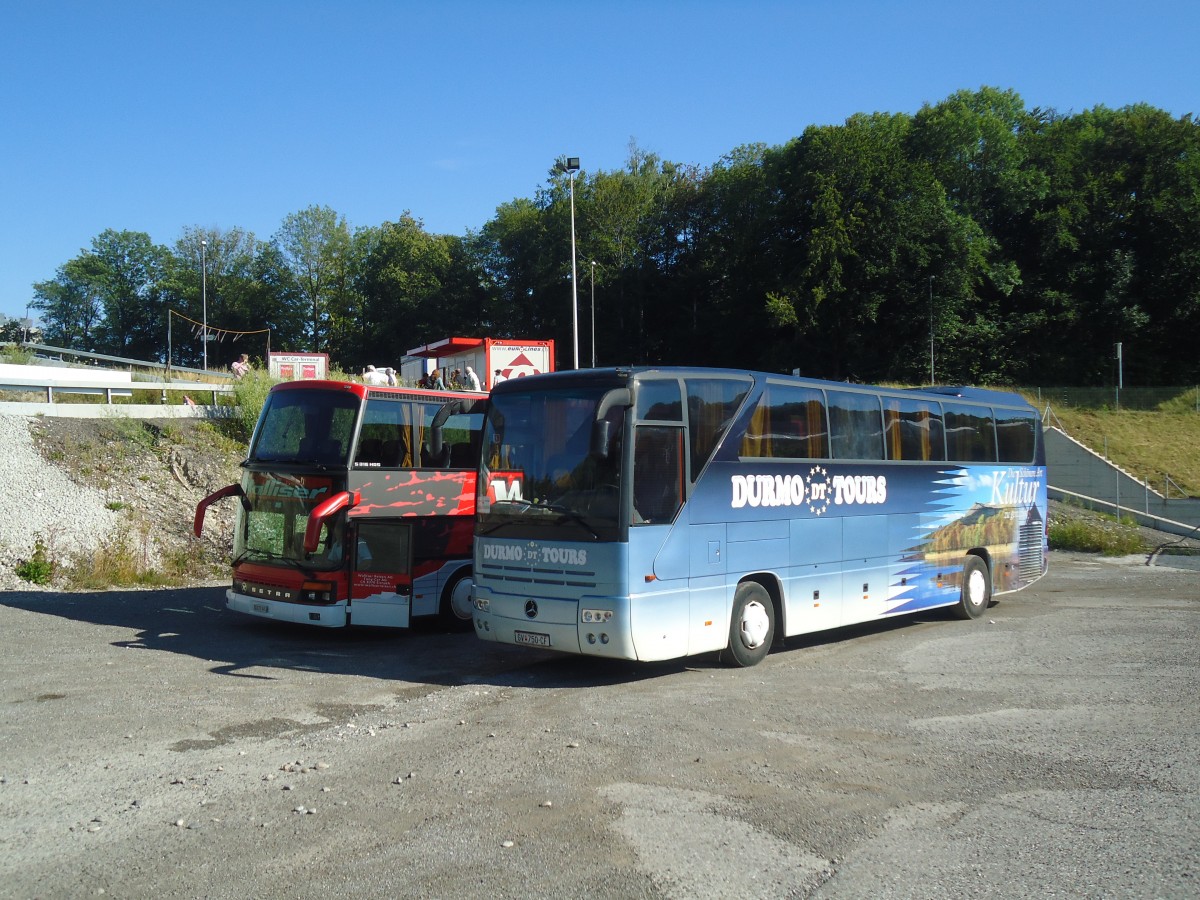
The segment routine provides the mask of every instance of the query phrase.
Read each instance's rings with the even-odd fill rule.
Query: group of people
[[[363,373],[362,379],[365,384],[380,386],[396,386],[398,383],[394,368],[389,367],[377,369],[374,365],[367,365]]]
[[[444,369],[435,369],[418,380],[418,387],[439,390],[484,391],[486,387],[471,366],[467,366],[462,370],[456,368],[448,372]],[[361,377],[364,384],[380,386],[397,386],[399,382],[395,368],[389,367],[378,368],[373,365],[366,365]],[[241,380],[252,368],[248,355],[243,353],[230,367],[234,377]],[[493,375],[492,383],[493,387],[506,379],[501,369],[496,369]]]
[[[423,388],[439,390],[456,390],[477,392],[485,390],[481,380],[471,366],[466,366],[464,371],[456,368],[448,372],[443,369],[434,369],[419,380],[418,386]],[[503,380],[500,370],[496,370],[496,376]]]

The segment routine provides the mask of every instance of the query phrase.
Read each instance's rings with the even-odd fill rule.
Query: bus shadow
[[[726,668],[717,653],[660,662],[637,662],[576,655],[479,641],[471,631],[449,631],[421,621],[412,629],[366,628],[329,629],[257,619],[228,611],[224,605],[224,587],[70,593],[13,591],[0,593],[0,607],[126,630],[130,636],[108,642],[110,646],[189,656],[205,662],[214,675],[274,681],[273,668],[321,674],[349,675],[442,686],[474,685],[539,688],[594,688],[654,680],[686,672]],[[946,610],[936,610],[792,637],[771,652],[777,656],[947,620]]]
[[[257,619],[232,612],[224,607],[224,587],[74,593],[0,592],[0,606],[77,622],[122,629],[130,634],[106,643],[114,647],[184,655],[205,661],[213,674],[272,681],[271,669],[285,669],[319,674],[350,675],[447,686],[505,680],[502,673],[560,655],[480,642],[471,632],[453,632],[422,623],[414,629],[364,628],[327,629]],[[513,683],[527,683],[526,677],[515,673]]]
[[[827,630],[803,634],[786,638],[783,646],[776,644],[771,654],[778,654],[830,646],[887,634],[920,626],[951,623],[960,620],[952,614],[952,607],[941,607],[936,609],[913,612],[875,621],[858,623]]]

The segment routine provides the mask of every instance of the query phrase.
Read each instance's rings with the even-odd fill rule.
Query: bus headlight
[[[335,588],[332,583],[320,581],[307,581],[302,584],[300,598],[301,602],[320,603],[331,603],[335,598]]]
[[[488,612],[490,605],[490,599],[476,594],[473,598],[473,602],[475,609],[481,612]]]
[[[613,613],[611,610],[585,609],[581,610],[581,620],[585,623],[600,623],[607,622],[612,619]]]

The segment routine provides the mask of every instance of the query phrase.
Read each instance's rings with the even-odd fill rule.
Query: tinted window
[[[650,419],[663,421],[682,422],[682,405],[679,384],[677,380],[658,379],[660,380],[639,380],[637,391],[637,409],[636,414],[639,419]]]
[[[672,521],[683,499],[683,432],[681,428],[661,426],[640,426],[636,429],[634,448],[633,524],[664,524]]]
[[[411,554],[410,537],[412,528],[398,520],[383,520],[369,521],[363,520],[358,523],[356,550],[357,568],[362,571],[380,571],[403,573],[410,571]]]
[[[448,448],[446,468],[453,469],[474,469],[478,467],[483,419],[482,411],[475,413],[457,413],[450,416],[443,425],[443,445]]]
[[[727,431],[751,384],[750,379],[687,378],[686,382],[690,433],[691,479],[696,480],[721,439]]]
[[[1037,421],[1034,414],[999,410],[995,412],[999,457],[1000,462],[1028,463],[1034,461],[1036,446]]]
[[[365,411],[354,462],[357,467],[397,467],[410,468],[414,466],[412,431],[413,407],[411,403],[385,399],[368,399]]]
[[[894,397],[883,397],[887,459],[898,460],[944,460],[945,448],[941,410],[938,404],[925,401]]]
[[[997,458],[994,429],[990,409],[959,404],[945,403],[944,415],[947,451],[947,459],[972,462],[995,462]]]
[[[882,421],[878,396],[837,391],[828,391],[828,407],[830,423],[830,444],[833,459],[883,459]]]
[[[324,464],[345,464],[360,402],[357,396],[348,392],[325,390],[288,390],[269,393],[252,455],[253,459],[313,462]]]
[[[740,452],[742,457],[819,459],[828,457],[828,436],[826,427],[824,399],[821,391],[811,388],[768,383],[756,407],[742,440]]]

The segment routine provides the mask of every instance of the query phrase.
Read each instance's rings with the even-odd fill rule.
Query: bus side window
[[[944,403],[947,459],[974,462],[997,462],[995,431],[990,409],[959,404]]]
[[[767,384],[742,439],[740,455],[745,458],[772,458],[817,459],[828,458],[828,435],[825,423],[825,409],[823,395],[817,389],[787,385]]]
[[[1035,459],[1036,441],[1036,419],[1028,414],[996,410],[996,429],[998,442],[999,458],[1000,462],[1032,463]]]
[[[378,438],[373,437],[360,440],[355,462],[356,464],[367,465],[380,465],[382,457],[382,450],[383,442]]]
[[[830,423],[830,445],[833,459],[855,459],[884,460],[882,419],[880,401],[877,395],[829,390],[827,394]]]
[[[411,468],[411,454],[409,450],[406,432],[402,429],[398,431],[395,439],[384,441],[382,447],[383,466],[388,467]]]
[[[928,461],[945,459],[944,441],[940,408],[926,401],[907,398],[884,397],[885,437],[889,459]]]
[[[683,466],[683,431],[679,428],[664,426],[639,426],[636,430],[634,447],[633,518],[634,524],[663,524],[672,521],[682,502]]]

